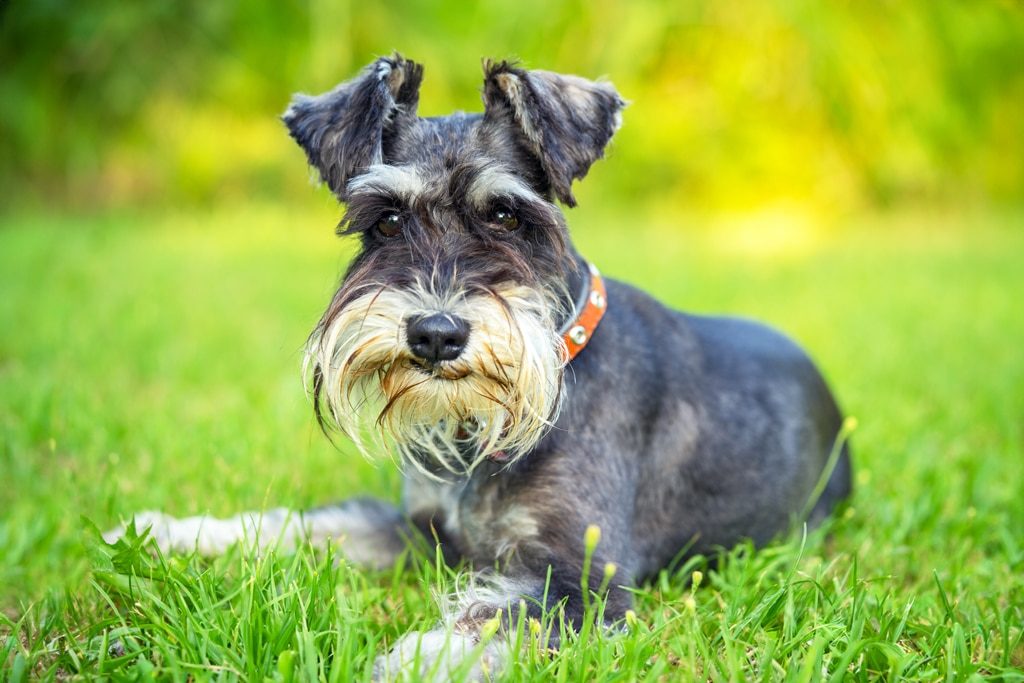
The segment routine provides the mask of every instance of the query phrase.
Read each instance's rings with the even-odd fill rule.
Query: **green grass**
[[[398,571],[368,574],[310,547],[289,555],[155,558],[133,546],[107,547],[94,534],[131,511],[158,508],[177,515],[221,513],[279,505],[310,506],[363,492],[397,498],[398,472],[332,448],[317,431],[299,380],[302,341],[326,301],[348,251],[330,235],[336,211],[326,207],[296,211],[273,207],[87,218],[5,217],[0,233],[0,676],[20,680],[38,677],[313,679],[368,679],[374,656],[404,631],[431,625],[439,613],[431,592],[462,579],[427,556],[411,553]],[[805,344],[819,361],[847,411],[859,419],[854,439],[857,489],[851,508],[824,533],[786,539],[766,549],[735,548],[716,569],[693,563],[636,590],[635,618],[617,635],[589,629],[555,655],[524,644],[510,680],[871,679],[959,680],[988,676],[1024,681],[1024,303],[1024,212],[917,213],[847,221],[823,229],[778,214],[729,220],[682,218],[678,224],[582,209],[572,216],[579,244],[604,272],[639,284],[672,305],[696,311],[729,311],[769,320]],[[694,568],[705,572],[699,589],[687,584]]]

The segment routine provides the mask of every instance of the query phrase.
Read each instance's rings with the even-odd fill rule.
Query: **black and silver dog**
[[[487,571],[486,587],[471,590],[436,630],[408,635],[378,661],[378,675],[390,676],[414,666],[442,677],[474,650],[482,625],[499,613],[514,618],[522,604],[532,614],[563,601],[568,620],[580,623],[584,602],[581,587],[585,529],[596,524],[602,533],[593,566],[618,566],[604,616],[621,619],[630,602],[626,587],[656,572],[682,553],[706,553],[747,538],[762,544],[789,528],[802,513],[818,520],[850,491],[850,464],[845,444],[836,444],[843,419],[829,390],[805,352],[780,334],[750,321],[679,314],[630,286],[603,278],[574,248],[557,201],[573,207],[572,181],[584,177],[618,128],[624,101],[610,84],[499,63],[485,64],[484,113],[425,118],[416,116],[422,66],[397,56],[376,60],[358,77],[321,96],[297,96],[282,119],[326,184],[347,207],[342,234],[356,235],[363,245],[309,341],[307,358],[318,419],[342,430],[368,455],[390,454],[405,466],[404,509],[364,499],[295,514],[280,509],[222,520],[203,517],[177,520],[154,512],[136,518],[164,548],[214,553],[239,540],[336,539],[350,559],[381,567],[395,560],[413,532],[438,540],[447,558],[462,558]],[[482,652],[482,661],[493,671],[508,653],[499,634]],[[603,579],[595,570],[592,589]]]

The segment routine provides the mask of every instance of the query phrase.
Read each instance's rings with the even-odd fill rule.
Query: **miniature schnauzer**
[[[574,248],[559,204],[575,206],[571,183],[585,176],[619,127],[624,101],[611,84],[543,71],[527,71],[507,62],[485,63],[484,113],[422,118],[416,114],[423,67],[397,55],[376,60],[361,75],[320,96],[297,95],[282,120],[346,211],[339,233],[358,237],[362,246],[309,340],[306,366],[318,419],[325,428],[339,428],[368,456],[390,455],[404,466],[403,506],[363,498],[300,513],[279,509],[221,520],[204,517],[177,519],[151,512],[134,518],[164,548],[216,553],[243,539],[262,545],[334,539],[349,559],[379,568],[393,562],[415,534],[437,541],[446,559],[468,561],[483,577],[434,630],[406,635],[375,663],[379,678],[411,673],[444,678],[455,671],[497,671],[511,653],[503,635],[510,624],[558,605],[578,629],[586,600],[581,587],[585,529],[597,524],[601,539],[592,558],[595,568],[617,568],[603,615],[610,624],[622,618],[630,603],[629,587],[688,554],[709,553],[747,538],[763,545],[802,517],[818,521],[851,491],[849,454],[840,436],[842,418],[830,391],[807,355],[785,336],[752,321],[676,313],[631,286],[603,277]],[[481,628],[497,616],[498,634],[481,642]],[[603,572],[593,571],[589,589],[599,590]]]

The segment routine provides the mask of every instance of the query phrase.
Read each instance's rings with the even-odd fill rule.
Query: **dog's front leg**
[[[389,652],[378,657],[374,669],[374,681],[409,680],[445,681],[454,680],[479,681],[497,674],[503,669],[509,656],[509,646],[504,636],[509,623],[515,625],[521,600],[542,595],[543,581],[496,576],[473,576],[469,585],[443,598],[441,622],[434,629],[407,633],[394,643]]]
[[[545,612],[562,610],[567,625],[578,630],[586,619],[596,619],[598,614],[585,608],[594,594],[605,598],[601,614],[603,625],[609,625],[623,618],[631,600],[632,568],[613,560],[629,556],[627,546],[614,544],[614,533],[604,532],[605,540],[599,544],[600,527],[587,528],[582,519],[565,514],[555,514],[544,528],[528,527],[529,538],[492,538],[506,570],[500,574],[487,572],[476,575],[468,588],[457,591],[442,604],[442,621],[432,630],[408,633],[396,642],[390,652],[377,658],[374,671],[376,680],[484,680],[499,673],[516,654],[511,648],[511,635],[521,619],[541,619]],[[559,619],[555,616],[551,633],[544,633],[542,647],[559,648]],[[515,513],[521,522],[527,513],[520,510]],[[487,564],[477,557],[478,566]]]
[[[216,518],[204,515],[184,518],[177,518],[158,512],[145,512],[134,515],[135,526],[140,532],[148,528],[151,537],[163,552],[188,552],[195,550],[203,555],[218,555],[237,542],[258,551],[272,547],[288,550],[307,540],[313,544],[338,543],[344,555],[357,564],[378,568],[390,566],[404,549],[410,530],[398,508],[386,502],[367,498],[362,498],[298,512],[281,507],[259,512],[244,512],[229,518]],[[112,543],[124,535],[125,525],[104,533],[105,540]]]
[[[566,623],[579,630],[584,619],[596,616],[585,611],[580,585],[572,585],[571,579],[557,579],[554,569],[550,585],[539,576],[484,578],[479,580],[480,584],[452,597],[438,626],[428,631],[408,633],[399,639],[388,653],[377,658],[374,670],[374,680],[396,680],[400,679],[442,681],[455,680],[480,681],[499,674],[517,653],[512,650],[510,635],[519,622],[521,610],[525,609],[524,617],[538,619],[543,615],[544,588],[548,588],[548,609],[564,606]],[[608,626],[623,617],[629,603],[629,595],[619,589],[621,594],[605,603],[603,624]],[[552,624],[552,632],[543,634],[545,648],[560,647],[557,617]],[[603,565],[596,573],[599,581],[603,574]]]

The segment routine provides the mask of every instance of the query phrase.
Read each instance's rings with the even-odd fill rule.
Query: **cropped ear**
[[[318,169],[322,179],[339,198],[344,200],[347,181],[371,165],[383,162],[385,138],[398,127],[415,119],[423,67],[397,54],[389,58],[380,58],[365,68],[360,76],[318,96],[296,94],[282,118],[291,135],[305,151],[310,164]]]
[[[571,187],[573,180],[583,178],[596,160],[602,157],[606,146],[621,123],[621,111],[626,103],[610,83],[590,81],[579,77],[537,70],[526,71],[504,61],[499,63],[484,62],[485,78],[483,95],[485,106],[485,119],[492,121],[511,121],[519,130],[529,152],[538,159],[555,196],[570,207],[576,204]]]

